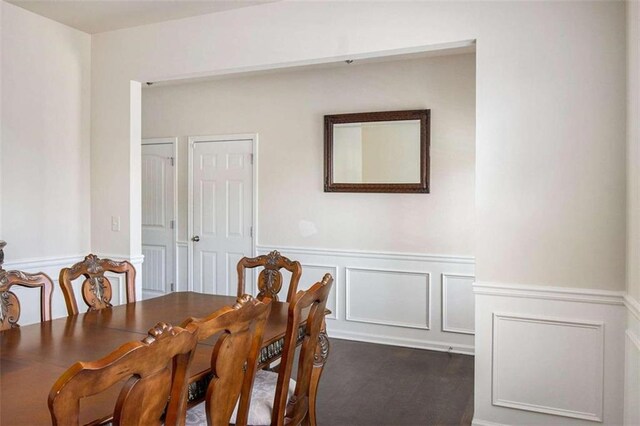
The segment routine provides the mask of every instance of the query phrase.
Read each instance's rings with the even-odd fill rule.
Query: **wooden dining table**
[[[212,295],[190,292],[176,292],[155,298],[21,327],[0,332],[0,425],[45,425],[51,423],[47,400],[50,389],[59,376],[76,361],[93,361],[105,356],[124,343],[143,339],[151,327],[160,321],[179,326],[189,316],[202,317],[235,302],[235,297]],[[280,358],[283,349],[287,320],[288,304],[284,302],[272,302],[272,307],[268,318],[258,364],[263,368]],[[197,402],[203,398],[211,376],[210,367],[211,354],[215,338],[199,342],[191,365],[189,391],[189,402]],[[112,412],[119,389],[111,389],[98,396],[87,398],[81,402],[81,422],[105,416]],[[313,370],[309,415],[310,424],[316,424],[315,402],[321,373],[329,354],[329,343],[324,327],[317,344]],[[302,343],[305,333],[304,323],[298,331],[298,343]]]

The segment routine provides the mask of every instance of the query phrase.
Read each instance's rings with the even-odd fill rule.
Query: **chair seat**
[[[277,373],[265,370],[258,370],[256,373],[251,400],[248,419],[248,424],[256,426],[271,424],[271,416],[273,408],[274,396],[276,391],[278,375]],[[207,425],[205,406],[205,402],[203,402],[187,410],[186,426]],[[295,380],[290,379],[288,394],[288,400],[293,396],[296,384]],[[229,423],[235,424],[238,407],[237,403]]]

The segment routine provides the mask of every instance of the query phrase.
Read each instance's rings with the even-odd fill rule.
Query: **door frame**
[[[257,244],[258,226],[258,133],[245,133],[243,134],[213,135],[203,136],[188,136],[188,168],[187,172],[188,182],[187,217],[188,267],[188,291],[193,291],[193,279],[194,247],[192,239],[194,226],[193,221],[193,150],[196,143],[213,142],[230,142],[251,141],[252,145],[253,164],[252,165],[252,193],[252,220],[251,255],[256,256],[257,252],[256,248]]]
[[[164,145],[171,144],[173,147],[173,164],[172,168],[174,189],[173,194],[173,206],[172,210],[173,214],[173,226],[174,224],[172,235],[173,238],[172,245],[174,252],[172,257],[173,267],[173,275],[172,280],[174,285],[174,289],[165,289],[167,294],[178,290],[179,287],[178,282],[179,275],[178,266],[178,249],[177,245],[178,239],[178,200],[179,196],[178,191],[178,174],[177,170],[178,164],[178,137],[165,137],[161,138],[141,138],[141,145]],[[141,237],[141,246],[142,244],[142,235]]]

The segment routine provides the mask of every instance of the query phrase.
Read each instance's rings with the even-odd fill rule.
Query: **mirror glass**
[[[429,144],[430,110],[406,110],[329,115],[325,116],[325,192],[376,192],[429,193]]]
[[[333,130],[333,182],[338,183],[420,183],[420,120],[401,120],[394,121],[335,124]]]

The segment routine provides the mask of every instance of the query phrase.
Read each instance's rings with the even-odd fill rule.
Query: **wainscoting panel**
[[[472,257],[456,256],[436,256],[416,254],[353,251],[310,248],[278,247],[261,245],[257,247],[258,254],[266,254],[273,250],[278,250],[285,256],[301,262],[303,269],[299,289],[305,289],[321,279],[325,273],[331,273],[334,278],[334,285],[327,306],[332,312],[327,321],[328,332],[331,337],[385,344],[470,354],[474,354],[474,336],[458,332],[442,332],[442,289],[438,279],[444,274],[463,277],[459,291],[450,291],[447,300],[450,307],[449,322],[473,331],[473,321],[465,322],[463,313],[473,312],[474,306],[473,295],[469,296],[469,285],[473,280],[475,262]],[[282,294],[286,294],[289,274],[283,273],[284,282]],[[449,279],[450,289],[454,284],[453,279]]]
[[[604,351],[604,324],[595,322],[576,322],[572,320],[538,317],[528,317],[494,313],[493,330],[492,401],[494,405],[595,421],[602,421]],[[522,385],[536,382],[539,386]]]
[[[640,323],[640,303],[635,299],[629,296],[625,296],[625,305],[627,309],[627,325],[625,333],[625,385],[624,398],[625,402],[624,413],[624,425],[640,425]]]
[[[597,422],[608,425],[619,425],[623,423],[624,380],[624,329],[626,318],[622,292],[475,282],[474,287],[476,304],[475,321],[475,395],[474,424],[531,424],[567,426],[590,424]]]
[[[166,247],[158,245],[142,245],[142,252],[145,257],[145,261],[142,266],[143,286],[142,290],[144,299],[157,296],[164,294],[167,290],[165,286],[167,282],[166,273]]]
[[[238,280],[237,273],[237,267],[238,261],[244,257],[244,254],[240,253],[226,253],[226,273],[227,279],[226,286],[227,284],[226,294],[232,296],[237,296],[237,284]]]
[[[473,288],[474,277],[469,275],[458,275],[444,273],[441,278],[442,288],[442,331],[449,332],[467,334],[474,334],[474,328],[475,312]]]
[[[184,241],[178,241],[176,244],[176,268],[177,274],[176,291],[187,291],[188,287],[188,242]]]
[[[298,290],[305,290],[311,287],[316,282],[320,281],[325,274],[327,273],[331,274],[334,279],[333,286],[329,295],[329,298],[327,302],[327,307],[332,313],[325,318],[334,320],[338,320],[338,312],[337,295],[339,286],[340,286],[338,274],[338,266],[302,264],[303,274],[309,277],[317,277],[312,280],[301,280],[298,286]]]
[[[414,328],[428,330],[430,326],[430,304],[431,282],[430,273],[346,267],[346,320],[383,325]]]

